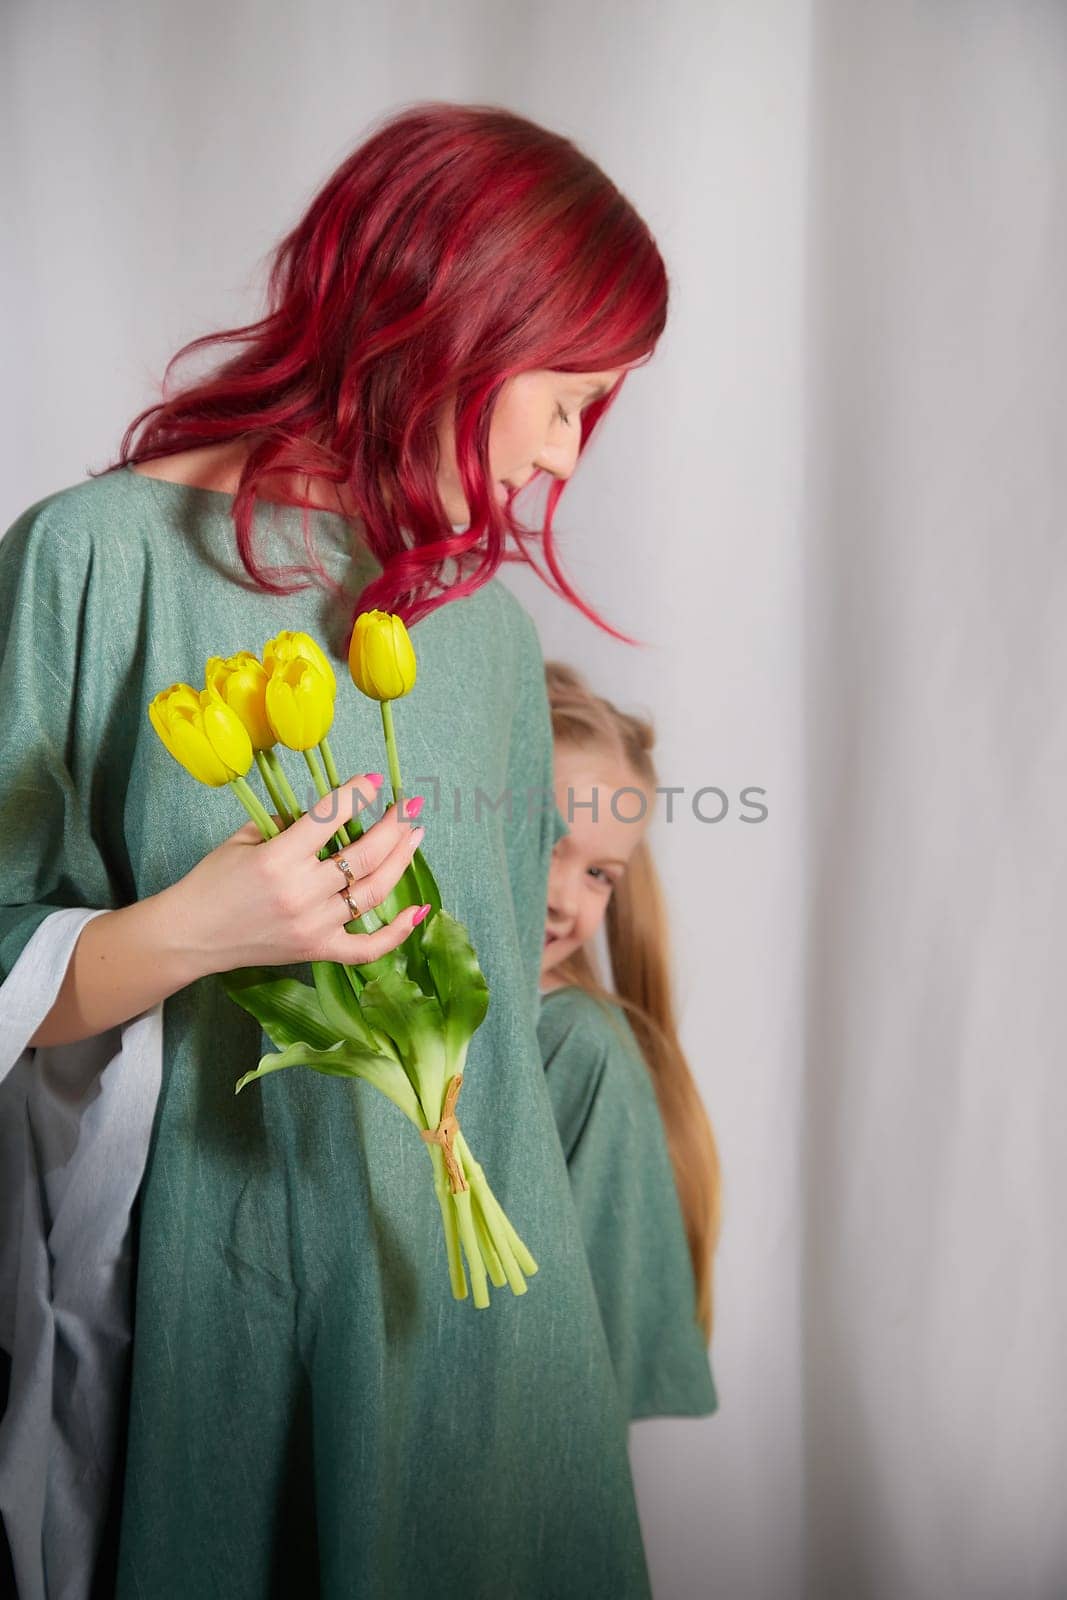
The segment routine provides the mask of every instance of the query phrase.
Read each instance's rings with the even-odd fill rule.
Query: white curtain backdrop
[[[423,98],[500,103],[576,138],[631,198],[655,232],[672,278],[671,320],[654,362],[636,375],[567,492],[557,520],[570,573],[597,610],[648,644],[633,650],[594,630],[523,572],[507,575],[540,624],[546,653],[578,663],[603,693],[655,717],[662,784],[683,790],[653,836],[671,907],[684,1037],[723,1151],[726,1208],[712,1355],[722,1408],[713,1418],[636,1423],[632,1452],[656,1600],[1063,1600],[1067,1593],[1064,1217],[1067,1155],[1065,868],[1067,621],[1067,4],[1024,0],[688,0],[513,3],[206,0],[9,0],[0,11],[0,163],[4,192],[1,529],[28,505],[103,465],[182,341],[258,314],[266,256],[326,175],[380,115]],[[720,822],[698,820],[695,792],[715,786],[727,799]]]

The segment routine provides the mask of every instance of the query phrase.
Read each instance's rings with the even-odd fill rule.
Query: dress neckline
[[[151,489],[159,486],[186,494],[208,496],[220,510],[225,509],[226,515],[230,517],[235,496],[231,492],[169,479],[161,478],[136,471],[134,467],[127,463],[120,469],[130,478],[142,482]],[[314,516],[327,517],[350,528],[350,522],[342,513],[314,506],[304,507],[287,502],[269,501],[257,501],[257,507],[268,506],[276,510],[293,513],[302,513],[305,509]]]

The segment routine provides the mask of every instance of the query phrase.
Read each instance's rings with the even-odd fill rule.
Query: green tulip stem
[[[266,759],[266,752],[256,751],[255,760],[265,786],[284,827],[289,826],[295,819],[286,801],[278,787],[273,774]]]
[[[238,776],[229,781],[229,785],[258,826],[265,840],[277,836],[281,831],[244,778]]]
[[[490,1187],[483,1168],[474,1158],[461,1131],[458,1131],[454,1143],[454,1149],[462,1162],[465,1175],[483,1215],[485,1223],[499,1256],[500,1263],[515,1294],[527,1292],[523,1274],[530,1276],[538,1271],[536,1262],[517,1233]]]
[[[312,748],[306,748],[303,753],[318,795],[323,797],[330,792],[328,783],[316,750]]]
[[[318,747],[331,788],[336,788],[340,786],[340,779],[336,763],[327,736],[324,736]]]
[[[433,1169],[433,1183],[442,1218],[451,1288],[454,1299],[461,1300],[467,1297],[467,1285],[462,1260],[457,1216],[452,1201],[451,1191],[443,1155],[439,1145],[431,1144],[427,1146]]]
[[[479,1199],[477,1190],[471,1188],[472,1213],[476,1235],[489,1276],[495,1287],[500,1288],[507,1285],[507,1277],[489,1231]]]
[[[380,706],[394,804],[400,809],[403,801],[401,776],[396,744],[391,700],[382,700]]]
[[[331,792],[317,750],[307,747],[303,752],[316,789],[319,797],[323,798]],[[351,842],[343,823],[333,836],[333,840],[338,850],[342,850]]]
[[[486,1265],[479,1245],[473,1220],[471,1189],[452,1194],[452,1201],[455,1209],[461,1243],[466,1256],[474,1305],[479,1309],[489,1307],[490,1301],[487,1285]]]
[[[270,768],[275,783],[285,802],[286,806],[294,821],[303,814],[299,801],[288,780],[287,776],[275,750],[273,749],[264,752],[265,759]]]
[[[325,768],[327,780],[332,790],[339,788],[341,783],[337,766],[328,738],[324,736],[318,747]],[[352,842],[363,834],[364,830],[362,822],[357,813],[344,826],[347,842]]]

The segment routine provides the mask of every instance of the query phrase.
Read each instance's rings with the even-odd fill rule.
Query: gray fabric
[[[33,933],[0,989],[0,1343],[11,1357],[11,1389],[0,1425],[0,1505],[21,1600],[82,1600],[90,1591],[115,1462],[130,1327],[131,1211],[146,1163],[162,1065],[162,1005],[84,1042],[33,1049],[27,1043],[55,1001],[80,931],[103,910],[64,908],[49,914]]]

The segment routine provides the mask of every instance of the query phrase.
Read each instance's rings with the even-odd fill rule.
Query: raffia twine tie
[[[464,1192],[469,1188],[453,1149],[453,1141],[460,1130],[455,1111],[455,1107],[463,1080],[462,1074],[457,1074],[450,1079],[447,1088],[441,1118],[436,1130],[422,1129],[419,1136],[427,1143],[439,1145],[443,1151],[452,1193]]]

